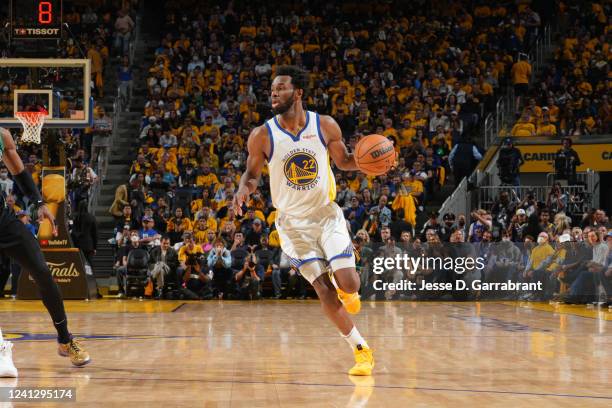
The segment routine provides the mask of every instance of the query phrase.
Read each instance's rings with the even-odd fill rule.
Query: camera
[[[254,255],[250,254],[248,258],[248,264],[249,268],[254,268],[256,265],[255,259]]]
[[[187,266],[197,266],[201,260],[202,258],[202,254],[198,253],[191,253],[187,255],[187,258],[185,264]]]

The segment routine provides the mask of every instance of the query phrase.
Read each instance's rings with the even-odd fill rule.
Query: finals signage
[[[54,281],[57,283],[64,299],[82,299],[89,298],[88,281],[83,258],[78,248],[67,248],[65,249],[43,249],[44,256]],[[40,297],[36,283],[27,270],[23,270],[20,276],[17,295],[19,299],[39,299]],[[93,286],[93,293],[95,293],[95,286]]]

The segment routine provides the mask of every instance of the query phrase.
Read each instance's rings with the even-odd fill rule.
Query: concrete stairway
[[[153,52],[159,40],[157,35],[152,36],[142,32],[135,50],[133,71],[134,75],[133,96],[128,109],[118,113],[118,131],[110,152],[107,176],[103,184],[95,211],[95,215],[98,222],[99,236],[98,250],[94,262],[94,272],[97,278],[106,278],[111,275],[114,258],[112,246],[107,241],[114,235],[115,219],[108,211],[114,200],[115,191],[119,185],[128,182],[130,167],[136,156],[139,144],[138,139],[143,109],[146,101],[146,75],[153,62]],[[116,94],[113,89],[112,94]],[[112,108],[112,99],[110,103]]]

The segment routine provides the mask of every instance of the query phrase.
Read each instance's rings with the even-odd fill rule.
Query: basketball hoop
[[[41,144],[41,132],[45,118],[49,113],[43,109],[39,111],[21,111],[15,113],[15,117],[20,121],[24,129],[22,135],[21,139],[23,142]]]

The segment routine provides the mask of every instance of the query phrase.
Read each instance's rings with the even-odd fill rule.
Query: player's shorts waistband
[[[328,215],[334,214],[340,207],[333,201],[324,206],[312,208],[308,211],[304,213],[296,214],[285,213],[280,210],[277,210],[277,219],[284,218],[299,219],[303,219],[322,218]]]

